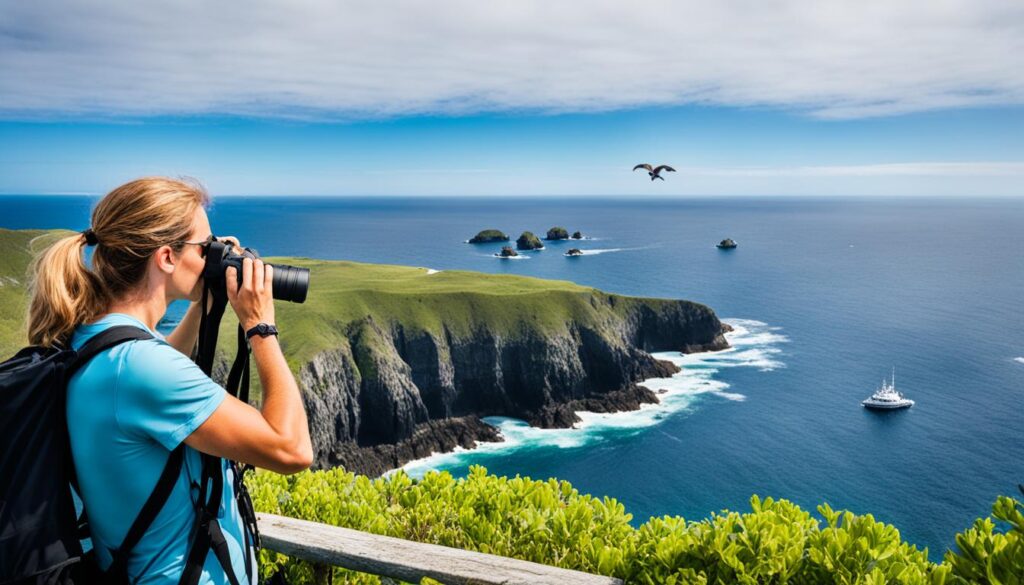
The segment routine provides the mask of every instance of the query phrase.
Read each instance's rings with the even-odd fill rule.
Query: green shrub
[[[699,522],[676,517],[653,518],[636,529],[630,523],[632,517],[618,501],[581,494],[566,481],[498,477],[475,465],[466,478],[456,479],[446,472],[432,472],[416,482],[401,471],[377,480],[335,469],[284,476],[262,471],[247,479],[257,510],[385,535],[517,558],[587,572],[615,576],[641,585],[716,584],[752,584],[933,585],[970,583],[1024,585],[1024,519],[1019,501],[1001,496],[992,510],[996,519],[1009,524],[1009,530],[998,532],[991,518],[978,520],[972,528],[957,536],[958,553],[948,552],[942,565],[929,562],[927,552],[903,541],[896,527],[875,521],[872,516],[832,510],[827,504],[817,507],[824,523],[791,502],[753,496],[749,513],[723,511]],[[281,569],[293,583],[313,583],[315,567],[265,549],[261,554],[261,573],[264,578]],[[380,583],[377,577],[334,568],[334,583]]]
[[[955,575],[969,582],[996,585],[1024,585],[1024,515],[1021,503],[1009,497],[1001,496],[993,506],[993,517],[1009,526],[1005,532],[998,532],[992,518],[978,519],[971,528],[955,536],[959,552],[947,551],[944,564],[950,567]]]

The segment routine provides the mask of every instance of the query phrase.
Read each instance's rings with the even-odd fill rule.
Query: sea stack
[[[509,246],[504,246],[499,253],[494,255],[503,258],[507,258],[519,256],[516,250]]]
[[[498,229],[487,229],[481,231],[467,242],[473,244],[499,242],[509,241],[510,237]]]
[[[538,237],[531,232],[525,230],[517,240],[517,249],[522,250],[544,249],[544,246]]]
[[[575,231],[570,238],[578,240],[583,238],[583,234],[579,231]]]
[[[551,228],[547,231],[546,238],[548,240],[564,240],[569,239],[569,235],[566,229],[563,227],[556,226]]]
[[[583,254],[582,250],[581,250],[577,248],[572,248],[567,251],[565,255],[568,256],[573,257],[578,256],[582,256]]]
[[[721,241],[717,246],[720,249],[733,249],[737,247],[737,243],[733,240],[730,237]]]

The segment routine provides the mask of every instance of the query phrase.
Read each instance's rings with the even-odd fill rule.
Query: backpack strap
[[[167,462],[156,485],[129,529],[121,545],[118,549],[111,551],[113,561],[107,571],[115,575],[127,573],[127,565],[129,554],[141,539],[169,498],[180,475],[183,463],[184,443],[180,443],[175,449],[171,451]]]
[[[208,553],[212,551],[224,571],[231,585],[240,585],[232,565],[226,539],[221,529],[217,514],[222,501],[224,472],[222,458],[201,453],[202,467],[202,475],[200,483],[200,501],[196,511],[197,515],[183,572],[178,582],[179,585],[198,585]],[[245,541],[241,546],[250,546]],[[251,580],[247,568],[247,577]]]

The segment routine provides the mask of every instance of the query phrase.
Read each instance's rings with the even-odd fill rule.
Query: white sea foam
[[[432,269],[428,268],[426,274],[429,275],[437,274],[438,273],[442,271],[440,270]]]
[[[747,398],[745,395],[737,393],[732,393],[721,391],[723,392],[717,392],[717,395],[728,400],[737,401],[743,401]]]
[[[429,470],[471,463],[490,454],[540,447],[577,448],[600,442],[620,434],[636,432],[656,425],[674,413],[694,409],[703,395],[740,403],[746,399],[744,394],[729,390],[731,385],[713,377],[725,368],[752,367],[762,371],[770,371],[785,366],[779,359],[782,351],[778,346],[789,340],[777,328],[756,320],[728,319],[733,331],[725,334],[732,348],[723,351],[694,354],[681,354],[677,352],[661,352],[653,354],[656,358],[673,362],[682,370],[671,377],[645,380],[642,384],[654,391],[660,400],[660,404],[643,404],[639,410],[619,413],[577,412],[581,421],[572,429],[545,429],[530,427],[525,421],[504,417],[488,417],[483,420],[497,427],[505,440],[500,443],[479,443],[477,449],[469,450],[459,448],[452,452],[432,455],[406,464],[403,469],[413,477],[420,477]]]
[[[620,248],[598,249],[581,249],[582,255],[598,255],[608,253],[640,250],[649,249],[658,246],[645,246],[641,247]]]
[[[606,253],[615,252],[620,252],[626,249],[620,248],[612,248],[610,249],[589,249],[581,250],[582,255],[598,255]]]
[[[531,257],[521,253],[516,256],[500,256],[499,254],[495,254],[485,255],[487,256],[501,260],[517,260],[528,259]]]
[[[1013,360],[1019,363],[1024,364],[1024,357],[1017,357]]]

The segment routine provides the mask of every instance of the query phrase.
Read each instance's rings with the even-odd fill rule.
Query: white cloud
[[[827,118],[877,116],[932,109],[1024,103],[1024,3],[1014,0],[779,1],[655,2],[500,0],[369,2],[319,0],[224,2],[188,0],[82,2],[63,0],[0,0],[0,112],[4,118],[107,117],[219,113],[276,117],[342,118],[489,111],[593,111],[644,106],[696,104],[790,108]]]

